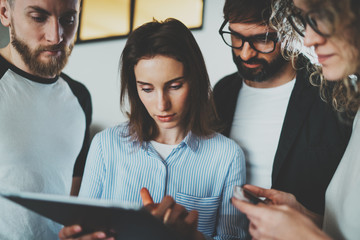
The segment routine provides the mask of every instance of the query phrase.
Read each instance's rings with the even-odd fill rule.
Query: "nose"
[[[305,30],[304,45],[308,47],[324,44],[326,42],[326,38],[322,36],[317,33],[308,25],[307,25]]]
[[[243,61],[247,61],[252,58],[256,56],[257,55],[257,51],[256,51],[252,48],[248,42],[245,42],[242,48],[240,49],[235,49],[235,51],[234,51],[236,56],[240,56]]]
[[[168,95],[167,94],[163,92],[159,92],[158,95],[158,99],[157,106],[159,111],[165,111],[169,110],[171,106],[171,102]]]
[[[52,19],[48,22],[45,35],[46,41],[52,44],[58,44],[63,41],[63,36],[64,30],[58,19]]]

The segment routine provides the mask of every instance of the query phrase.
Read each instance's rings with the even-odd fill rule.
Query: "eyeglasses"
[[[287,18],[294,29],[300,36],[304,37],[304,33],[306,29],[307,23],[315,32],[324,37],[330,37],[334,32],[334,19],[333,15],[329,12],[325,10],[316,10],[310,11],[305,14],[302,14],[301,11],[297,11],[293,10],[292,14],[290,14]]]
[[[219,30],[219,33],[221,36],[226,45],[230,46],[232,48],[236,49],[240,49],[244,46],[245,42],[248,42],[251,48],[260,53],[270,53],[274,51],[276,47],[276,43],[278,42],[277,33],[275,32],[266,32],[266,33],[251,37],[246,37],[236,32],[232,31],[225,31],[223,30],[225,26],[228,22],[226,19],[221,26]]]

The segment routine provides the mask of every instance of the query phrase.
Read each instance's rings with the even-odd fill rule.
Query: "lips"
[[[163,115],[157,115],[158,120],[162,122],[169,122],[173,120],[176,114],[174,113],[175,114]]]
[[[317,54],[318,58],[318,62],[321,64],[322,64],[333,56],[335,54]]]
[[[250,64],[243,62],[243,65],[248,68],[256,68],[262,65],[260,64]]]

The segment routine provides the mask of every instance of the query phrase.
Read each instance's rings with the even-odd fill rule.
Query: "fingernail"
[[[106,234],[102,232],[100,232],[96,234],[96,237],[99,238],[105,238],[106,236]]]
[[[76,232],[80,232],[81,231],[81,227],[77,225],[75,226],[74,226],[73,230]]]

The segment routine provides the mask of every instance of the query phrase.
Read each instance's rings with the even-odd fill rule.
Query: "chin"
[[[325,79],[329,81],[339,81],[345,78],[345,77],[350,74],[346,74],[344,69],[340,69],[336,67],[323,67],[323,74]]]

